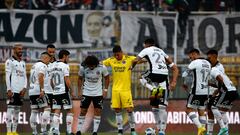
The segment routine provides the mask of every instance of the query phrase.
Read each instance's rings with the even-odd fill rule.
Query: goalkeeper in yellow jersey
[[[123,126],[122,109],[126,109],[128,113],[129,122],[131,130],[131,135],[137,135],[135,131],[135,123],[133,111],[133,104],[131,90],[131,70],[129,70],[132,66],[132,64],[133,60],[137,57],[133,56],[124,55],[122,51],[120,46],[115,46],[113,49],[113,57],[111,57],[103,61],[104,65],[112,68],[112,77],[113,83],[112,87],[111,108],[113,108],[116,114],[116,119],[118,127],[118,135],[122,135],[123,133]]]

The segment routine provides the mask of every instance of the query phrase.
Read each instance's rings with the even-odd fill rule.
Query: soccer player
[[[157,127],[159,131],[159,135],[164,135],[165,133],[166,126],[167,122],[167,113],[166,108],[168,104],[168,96],[169,90],[173,90],[175,88],[177,80],[178,74],[178,69],[176,65],[172,61],[170,57],[161,49],[156,47],[153,39],[149,38],[144,41],[144,49],[139,53],[137,58],[134,60],[132,68],[144,58],[148,61],[150,69],[149,69],[142,75],[142,79],[140,79],[140,82],[146,87],[151,90],[150,105],[152,106],[152,110],[155,118],[156,124]],[[169,86],[168,75],[168,67],[170,67],[173,72],[173,76],[170,84]]]
[[[213,59],[209,59],[211,63],[212,66],[211,75],[215,80],[216,78],[218,88],[214,92],[212,96],[214,99],[213,103],[211,107],[212,113],[213,113],[221,128],[218,134],[219,135],[229,134],[228,133],[227,118],[226,116],[225,115],[227,111],[229,111],[230,110],[232,106],[232,102],[236,100],[238,98],[238,94],[236,88],[233,84],[232,82],[226,74],[220,70],[219,69],[214,62],[214,60]],[[226,122],[227,122],[227,123],[223,123]],[[217,95],[219,96],[216,96]],[[224,120],[225,119],[227,120]]]
[[[37,116],[39,115],[39,111],[41,111],[41,109],[44,109],[44,111],[41,118],[41,129],[42,135],[46,135],[48,134],[46,130],[47,120],[50,116],[50,111],[48,111],[50,107],[48,104],[48,99],[46,95],[45,96],[44,85],[45,77],[48,76],[47,64],[50,62],[51,58],[51,57],[47,52],[43,52],[41,55],[40,61],[34,64],[31,69],[30,72],[30,84],[29,93],[31,108],[30,125],[33,131],[32,133],[33,135],[37,135],[38,134],[37,129]]]
[[[55,135],[59,135],[60,134],[59,130],[60,118],[60,113],[62,108],[66,110],[67,112],[66,120],[67,130],[67,134],[72,134],[72,124],[73,120],[72,107],[72,99],[70,98],[74,97],[74,93],[72,88],[69,76],[70,69],[68,64],[70,52],[66,50],[60,50],[59,55],[58,53],[59,60],[53,65],[51,74],[53,86],[53,98],[52,100],[53,104],[52,109],[54,109],[53,126],[50,131],[51,132]]]
[[[44,123],[47,127],[47,125],[50,120],[50,127],[52,127],[54,113],[52,109],[51,110],[52,106],[53,90],[51,84],[51,78],[50,74],[51,76],[52,67],[56,61],[55,55],[56,49],[54,45],[52,44],[50,44],[48,45],[46,50],[49,55],[51,55],[51,60],[49,64],[47,65],[48,67],[48,76],[45,76],[44,82],[44,86],[45,94],[47,95],[49,103],[48,103],[50,107],[51,108],[46,109],[46,113],[49,114],[50,114],[50,118],[48,118],[45,120],[43,120]]]
[[[103,106],[103,100],[107,95],[108,88],[109,84],[109,74],[106,67],[103,65],[99,64],[99,59],[95,56],[87,56],[85,60],[80,66],[78,84],[78,92],[82,94],[81,101],[81,110],[79,118],[78,130],[77,135],[81,135],[81,129],[84,123],[85,117],[86,114],[90,104],[93,102],[94,108],[94,117],[93,124],[94,122],[93,131],[93,135],[97,135],[97,133],[101,118],[101,114]],[[104,89],[102,86],[104,82]],[[82,91],[82,87],[83,85],[83,89]]]
[[[209,101],[207,106],[208,112],[207,110],[208,115],[207,130],[207,135],[211,135],[213,134],[214,120],[214,115],[211,108],[213,104],[215,97],[212,97],[212,95],[217,88],[217,83],[215,78],[211,78],[210,76],[209,89]],[[223,73],[225,73],[225,70],[223,66],[218,60],[218,54],[217,50],[209,50],[207,53],[207,58],[213,66],[217,68]],[[220,126],[222,126],[222,121],[223,121],[226,126],[227,126],[228,120],[226,113],[223,110],[222,113],[222,120],[221,120],[219,119]],[[217,109],[219,108],[215,108],[213,109]]]
[[[17,130],[19,111],[20,113],[20,107],[22,106],[23,102],[23,98],[25,94],[27,86],[26,66],[24,61],[22,59],[23,46],[19,43],[15,43],[13,47],[13,56],[6,61],[5,64],[6,79],[7,93],[7,114],[6,119],[7,135],[18,135]]]
[[[191,90],[188,97],[187,104],[186,112],[188,116],[197,127],[198,129],[198,135],[203,135],[206,130],[205,126],[206,122],[205,110],[208,97],[208,84],[210,76],[211,69],[211,65],[207,60],[200,57],[200,53],[198,49],[192,49],[188,54],[189,58],[191,62],[188,66],[186,71],[183,73],[182,77],[186,77],[188,74],[192,72],[193,76],[193,82],[191,88]],[[197,110],[199,115],[199,119],[197,116],[194,111]],[[187,89],[187,85],[183,87]]]
[[[124,55],[120,46],[114,46],[113,49],[113,57],[108,58],[103,61],[104,65],[112,68],[113,85],[112,86],[111,108],[113,108],[115,112],[116,116],[116,119],[118,127],[118,134],[121,135],[123,134],[123,126],[122,109],[126,109],[128,113],[128,117],[131,130],[131,135],[136,135],[135,128],[135,122],[133,110],[134,105],[133,104],[131,90],[131,70],[128,69],[130,69],[132,65],[132,61],[137,57],[133,56]]]

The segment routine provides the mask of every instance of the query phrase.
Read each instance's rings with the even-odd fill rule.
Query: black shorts
[[[160,105],[167,106],[168,104],[169,91],[167,90],[163,90],[163,96],[159,98],[155,97],[157,98],[150,98],[150,105],[153,106],[159,106]]]
[[[168,75],[158,74],[151,73],[149,70],[147,71],[146,72],[142,74],[142,77],[146,79],[147,81],[151,83],[152,82],[161,83],[165,81],[167,81],[167,85],[168,83]]]
[[[23,97],[21,97],[19,93],[13,93],[13,96],[9,99],[7,99],[7,105],[8,105],[12,106],[10,105],[15,106],[22,106],[23,104],[23,99],[24,101]]]
[[[103,96],[93,96],[95,97],[91,96],[87,96],[83,95],[82,98],[81,102],[81,106],[80,107],[82,108],[86,108],[87,109],[91,103],[92,102],[93,102],[94,108],[104,109],[103,108]]]
[[[238,91],[226,91],[228,92],[224,92],[220,93],[220,95],[214,98],[213,104],[212,106],[223,108],[227,109],[231,109],[232,105],[232,102],[236,100],[239,96],[237,92]]]
[[[52,102],[53,98],[53,94],[47,93],[46,92],[46,96],[48,97],[48,105],[52,108],[53,103]]]
[[[48,105],[48,101],[49,103],[48,98],[45,94],[42,98],[39,98],[39,95],[31,95],[33,96],[29,96],[30,100],[31,109],[39,109],[45,107],[49,106]]]
[[[189,94],[187,102],[187,106],[188,108],[199,109],[206,109],[208,99],[208,95],[199,95]]]
[[[66,93],[57,95],[53,95],[52,104],[53,102],[52,109],[63,109],[61,108],[66,109],[71,109],[72,107],[72,102],[70,94],[68,92]]]

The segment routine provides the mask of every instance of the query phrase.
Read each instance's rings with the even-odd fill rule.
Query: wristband
[[[108,92],[108,88],[107,90],[105,87],[104,92]]]

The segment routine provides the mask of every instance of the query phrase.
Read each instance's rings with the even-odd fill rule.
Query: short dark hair
[[[119,45],[115,45],[117,46],[114,46],[112,50],[114,54],[115,53],[122,52],[122,50],[120,46]]]
[[[188,54],[193,53],[201,54],[200,53],[200,51],[198,49],[194,48],[195,49],[191,49],[188,53]]]
[[[218,51],[213,49],[209,50],[207,53],[207,55],[212,54],[214,54],[218,56]]]
[[[62,49],[64,50],[60,50],[58,55],[59,59],[62,59],[64,55],[68,55],[66,56],[70,55],[70,52],[68,50]]]
[[[97,57],[93,55],[89,55],[91,56],[87,56],[84,61],[84,65],[88,66],[91,65],[97,66],[99,63],[99,61]]]
[[[155,45],[155,42],[153,38],[149,38],[145,40],[144,43],[145,44],[151,45],[151,46]]]
[[[48,44],[47,46],[47,50],[49,48],[55,48],[55,45],[51,44]]]
[[[40,56],[44,55],[48,55],[50,58],[51,56],[48,52],[44,52],[40,54],[42,55]]]

